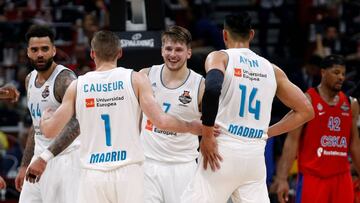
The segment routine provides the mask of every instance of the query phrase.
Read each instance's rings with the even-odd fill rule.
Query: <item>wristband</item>
[[[41,158],[46,162],[47,162],[53,158],[54,156],[52,152],[51,152],[47,149],[40,154],[40,158]]]

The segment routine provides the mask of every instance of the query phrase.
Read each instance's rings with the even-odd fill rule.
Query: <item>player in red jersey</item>
[[[350,168],[348,157],[350,152],[354,164],[357,169],[360,169],[360,142],[359,135],[356,123],[359,112],[359,105],[355,98],[347,97],[341,90],[345,77],[345,63],[343,57],[336,55],[330,55],[323,60],[321,73],[322,77],[319,87],[309,89],[306,94],[311,101],[315,112],[315,118],[296,130],[289,132],[285,142],[282,154],[278,164],[277,173],[274,183],[275,188],[277,188],[278,199],[282,203],[288,200],[289,185],[287,181],[288,172],[297,155],[299,168],[298,180],[296,192],[296,203],[354,203],[354,196]]]

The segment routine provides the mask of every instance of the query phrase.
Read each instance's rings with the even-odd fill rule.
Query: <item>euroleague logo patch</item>
[[[45,88],[43,92],[42,91],[42,96],[44,99],[49,96],[50,92],[49,90],[49,86],[47,86],[49,85],[45,86]]]
[[[95,106],[95,102],[94,98],[86,98],[85,100],[86,108],[96,107]]]
[[[191,96],[190,95],[190,91],[188,91],[184,90],[183,94],[179,96],[179,101],[184,104],[187,104],[191,102],[192,100]]]

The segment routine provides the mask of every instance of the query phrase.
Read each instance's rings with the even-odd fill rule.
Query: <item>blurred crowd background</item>
[[[165,26],[176,24],[189,29],[193,36],[192,50],[193,54],[187,66],[204,75],[204,61],[207,54],[212,51],[225,48],[222,39],[222,27],[224,16],[228,13],[247,10],[253,18],[254,27],[256,34],[251,46],[255,52],[265,57],[283,69],[291,80],[303,90],[316,85],[320,82],[320,70],[319,66],[322,58],[330,54],[342,54],[346,59],[347,73],[343,90],[347,94],[360,99],[360,0],[163,0]],[[49,24],[56,32],[55,44],[57,48],[56,62],[72,69],[79,75],[83,74],[94,69],[94,64],[91,60],[89,54],[90,50],[89,41],[92,37],[93,33],[101,29],[110,29],[110,0],[0,0],[0,87],[6,83],[12,83],[21,91],[21,97],[20,102],[15,104],[0,102],[0,175],[8,179],[8,190],[0,192],[0,201],[16,201],[18,194],[14,188],[13,178],[15,178],[25,143],[27,131],[32,121],[26,106],[26,93],[24,85],[25,76],[32,70],[28,65],[26,52],[25,33],[31,24]],[[277,159],[281,153],[284,136],[269,139],[266,152],[268,173],[268,184],[271,184]],[[275,100],[272,115],[272,122],[278,121],[288,110]],[[127,5],[132,3],[128,0]]]

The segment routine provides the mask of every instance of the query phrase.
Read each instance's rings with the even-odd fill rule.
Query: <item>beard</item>
[[[44,65],[40,66],[37,65],[38,60],[33,60],[29,58],[30,67],[31,67],[37,71],[40,72],[44,72],[50,69],[51,66],[53,62],[53,57],[50,58],[46,61]]]

